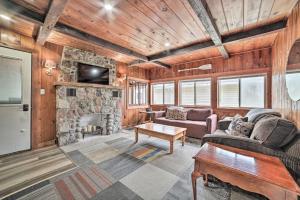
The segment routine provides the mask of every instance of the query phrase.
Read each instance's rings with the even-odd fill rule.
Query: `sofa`
[[[202,139],[202,145],[208,142],[220,144],[242,149],[278,157],[285,165],[300,186],[300,135],[299,131],[293,122],[281,118],[280,113],[269,109],[253,109],[248,112],[246,116],[250,122],[254,123],[254,127],[250,136],[250,137],[233,136],[226,132],[231,121],[230,118],[226,118],[218,122],[217,129],[213,134],[205,135]]]
[[[212,133],[216,130],[217,124],[217,115],[212,113],[212,109],[185,109],[187,112],[187,120],[179,120],[169,119],[165,117],[165,113],[160,113],[160,115],[156,115],[154,119],[155,123],[167,125],[180,127],[187,128],[187,133],[185,134],[189,137],[197,138],[201,139],[204,135]]]

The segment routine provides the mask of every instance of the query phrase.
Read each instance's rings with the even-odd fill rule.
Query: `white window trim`
[[[211,107],[212,105],[212,79],[210,78],[206,78],[202,79],[194,79],[180,80],[178,84],[178,92],[179,104],[180,106],[189,107]],[[206,81],[210,81],[210,105],[197,105],[196,102],[196,88],[195,86],[196,82],[203,82]],[[194,104],[192,105],[186,105],[182,104],[182,92],[181,83],[183,83],[184,82],[194,82]]]
[[[151,82],[150,87],[151,105],[157,105],[157,106],[161,105],[165,105],[169,106],[167,105],[171,106],[176,104],[175,100],[175,96],[176,90],[175,92],[176,87],[175,89],[176,86],[175,81],[170,81],[166,82],[160,82],[152,83]],[[161,84],[163,85],[163,104],[154,104],[153,101],[153,87],[151,86],[156,85],[161,85]],[[166,104],[164,103],[165,101],[165,88],[164,90],[165,84],[173,84],[174,86],[174,96],[173,94],[174,103],[172,104]]]
[[[268,86],[267,83],[267,79],[268,77],[266,73],[264,73],[262,74],[244,75],[238,76],[234,76],[218,77],[217,80],[217,108],[224,109],[249,109],[258,108],[256,107],[241,107],[240,104],[241,106],[240,89],[241,91],[240,83],[240,79],[243,78],[260,77],[264,77],[264,108],[267,108],[267,102],[268,98],[267,93]],[[220,92],[219,84],[219,80],[225,80],[227,79],[239,79],[239,107],[223,107],[219,105],[220,101],[220,95],[219,90]]]

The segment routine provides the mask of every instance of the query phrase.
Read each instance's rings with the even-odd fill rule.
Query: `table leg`
[[[135,128],[135,143],[139,142],[138,141],[138,128]]]
[[[203,176],[204,186],[208,186],[208,178],[207,174],[203,174]]]
[[[194,200],[197,200],[197,178],[202,175],[200,174],[199,173],[194,171],[193,173],[192,171],[191,178],[192,178],[192,182],[193,194]]]
[[[186,137],[185,139],[186,132],[184,132],[182,138],[181,137],[182,141],[182,146],[184,146],[185,142]]]
[[[173,140],[170,140],[170,154],[174,153],[173,152],[173,148],[174,144],[173,146],[174,142]]]

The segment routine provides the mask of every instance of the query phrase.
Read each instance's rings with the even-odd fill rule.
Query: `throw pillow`
[[[175,112],[175,119],[178,120],[187,120],[187,111],[179,109],[176,109]]]
[[[230,124],[227,131],[226,132],[231,135],[235,136],[246,137],[250,137],[251,132],[254,126],[254,124],[250,122],[246,122],[241,118],[235,118]]]
[[[297,131],[297,127],[296,126],[293,122],[274,116],[271,116],[263,118],[256,123],[251,136],[251,139],[255,139],[258,140],[264,145],[268,147],[278,149],[285,146],[286,145],[295,137]]]
[[[182,120],[186,120],[187,113],[184,109],[183,107],[171,107],[167,109],[166,118],[167,119],[171,119],[175,120],[178,119]]]

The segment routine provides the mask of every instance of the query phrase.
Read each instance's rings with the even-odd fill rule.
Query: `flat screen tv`
[[[80,63],[78,63],[78,82],[85,83],[101,84],[105,85],[109,85],[109,69],[102,67],[96,66]]]

